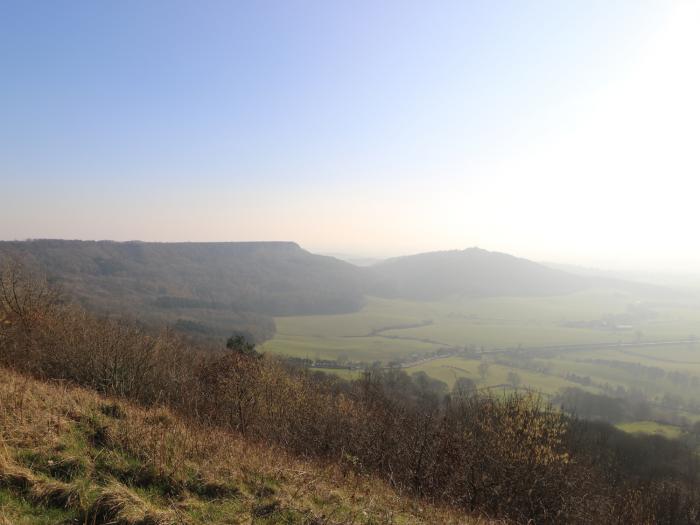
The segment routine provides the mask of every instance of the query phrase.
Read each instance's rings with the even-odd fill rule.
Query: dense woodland
[[[242,337],[230,339],[227,348],[212,349],[186,339],[172,331],[156,333],[127,320],[96,316],[70,301],[45,280],[15,262],[4,269],[0,283],[0,361],[2,365],[42,379],[68,381],[148,406],[164,405],[194,423],[238,434],[251,441],[274,443],[292,453],[333,462],[351,471],[380,475],[400,491],[475,513],[522,523],[697,523],[700,519],[700,495],[698,491],[700,464],[693,450],[680,441],[628,435],[605,423],[588,423],[552,409],[536,397],[516,395],[499,398],[480,395],[463,383],[453,392],[445,392],[444,385],[423,375],[412,377],[399,370],[368,370],[361,379],[350,382],[292,367],[277,359],[260,353]]]
[[[37,240],[24,242],[0,242],[0,257],[20,257],[25,263],[45,273],[53,284],[62,286],[68,294],[90,310],[102,314],[120,313],[153,324],[168,324],[196,336],[223,338],[233,330],[246,333],[255,341],[263,341],[274,334],[273,316],[356,311],[363,303],[360,269],[337,259],[311,254],[292,242],[222,243],[152,243],[136,242]]]

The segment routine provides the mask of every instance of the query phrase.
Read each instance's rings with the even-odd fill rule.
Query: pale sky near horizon
[[[0,239],[55,238],[178,241],[294,240],[312,251],[382,256],[475,246],[537,259],[605,267],[692,271],[700,266],[700,243],[697,238],[700,167],[700,1],[437,1],[317,1],[193,2],[155,0],[107,2],[7,1],[0,3]]]

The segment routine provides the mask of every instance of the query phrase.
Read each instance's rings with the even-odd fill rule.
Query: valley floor
[[[568,295],[547,297],[456,298],[437,302],[426,302],[370,298],[363,309],[352,314],[285,317],[276,318],[277,334],[262,346],[263,351],[309,360],[326,360],[364,364],[402,362],[408,373],[422,372],[445,383],[450,390],[460,378],[468,378],[480,389],[502,390],[510,384],[509,376],[515,374],[519,387],[534,390],[551,399],[565,389],[576,388],[595,394],[620,397],[633,395],[645,400],[656,412],[653,424],[643,424],[650,415],[621,427],[631,432],[678,435],[681,429],[700,420],[700,302],[663,301],[612,289],[596,289]],[[359,377],[361,366],[354,370],[327,370],[348,379]],[[484,362],[488,364],[488,370],[479,370]],[[440,356],[436,353],[442,349],[448,352]]]

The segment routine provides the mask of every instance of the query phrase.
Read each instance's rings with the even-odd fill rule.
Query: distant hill
[[[292,242],[193,243],[167,243],[49,240],[34,240],[22,242],[0,242],[0,257],[15,254],[39,267],[55,282],[60,284],[80,302],[92,310],[107,313],[126,313],[148,322],[166,322],[191,333],[224,336],[235,330],[250,332],[258,342],[274,334],[273,316],[351,312],[363,306],[363,277],[359,268],[334,258],[311,254]]]
[[[424,300],[438,299],[453,295],[472,296],[538,296],[566,294],[586,288],[590,284],[586,278],[555,269],[524,259],[501,253],[474,248],[461,250],[433,252],[389,259],[371,267],[374,279],[371,288],[373,293],[380,296]]]

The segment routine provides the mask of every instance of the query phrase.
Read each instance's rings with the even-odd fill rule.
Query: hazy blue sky
[[[476,245],[536,258],[599,264],[688,267],[700,263],[696,229],[698,223],[700,7],[698,2],[586,1],[381,2],[375,1],[185,2],[172,1],[0,2],[0,238],[56,237],[161,240],[295,240],[311,250],[383,255]]]

